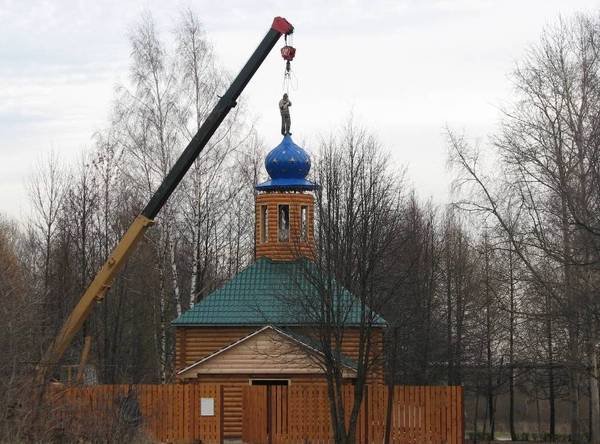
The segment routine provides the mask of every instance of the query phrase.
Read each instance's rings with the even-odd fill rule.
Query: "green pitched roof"
[[[313,325],[319,316],[311,313],[321,299],[320,294],[310,277],[316,266],[305,260],[292,262],[275,262],[265,258],[260,258],[235,276],[221,287],[204,298],[192,308],[185,312],[171,323],[176,326],[229,326],[240,325],[249,326],[270,324],[284,326]],[[334,299],[345,326],[360,325],[361,313],[359,301],[346,290],[339,288]],[[386,320],[375,314],[374,325],[384,326]]]

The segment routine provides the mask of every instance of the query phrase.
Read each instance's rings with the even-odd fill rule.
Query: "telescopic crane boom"
[[[276,17],[266,35],[222,97],[182,153],[143,210],[135,219],[86,290],[64,323],[59,333],[45,354],[38,369],[38,383],[44,383],[49,373],[58,363],[87,318],[95,301],[101,300],[109,289],[112,281],[145,232],[184,176],[229,112],[237,104],[236,100],[281,36],[293,33],[294,27],[283,17]]]

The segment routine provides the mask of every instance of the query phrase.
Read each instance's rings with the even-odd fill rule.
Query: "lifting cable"
[[[289,93],[290,87],[294,90],[296,90],[298,85],[298,80],[291,68],[291,62],[294,58],[296,50],[293,44],[293,34],[285,35],[285,46],[281,48],[281,54],[283,58],[286,62],[283,79],[282,88],[284,93]],[[288,36],[289,38],[289,45],[288,42]]]

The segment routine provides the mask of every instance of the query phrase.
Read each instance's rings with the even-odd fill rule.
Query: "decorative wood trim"
[[[192,369],[206,361],[216,356],[217,356],[244,341],[256,335],[269,328],[271,326],[267,325],[235,341],[227,346],[222,348],[211,354],[201,359],[195,363],[177,372],[177,375],[180,375]]]
[[[235,341],[227,346],[222,348],[177,372],[177,376],[181,376],[193,369],[214,358],[246,341],[267,330],[271,330],[282,336],[291,342],[301,346],[309,351],[310,353],[315,354],[322,355],[321,351],[293,336],[271,325],[267,325]],[[352,372],[356,372],[356,369],[351,366],[345,364],[341,364]]]

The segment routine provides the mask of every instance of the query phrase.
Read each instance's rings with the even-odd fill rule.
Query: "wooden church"
[[[256,186],[257,194],[255,204],[255,261],[223,285],[173,321],[176,332],[176,377],[181,382],[201,382],[224,383],[224,432],[226,437],[240,437],[242,424],[242,385],[288,385],[296,383],[324,383],[324,371],[319,364],[319,356],[323,351],[306,333],[314,323],[304,304],[298,302],[316,297],[314,287],[307,281],[306,266],[314,256],[314,191],[318,189],[318,185],[306,179],[310,169],[310,159],[307,153],[286,135],[281,143],[266,156],[265,165],[271,179]],[[360,318],[360,303],[350,304],[342,348],[343,375],[350,383],[356,375]],[[377,318],[375,324],[376,353],[381,353],[384,319]],[[347,291],[344,297],[353,298]]]

